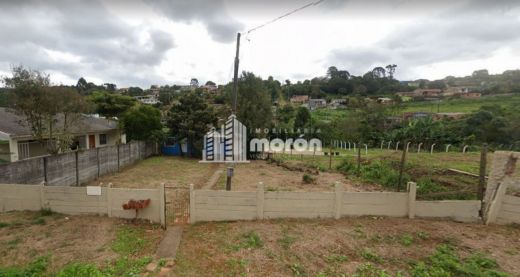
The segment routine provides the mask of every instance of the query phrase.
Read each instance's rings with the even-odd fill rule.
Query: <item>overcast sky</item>
[[[267,0],[245,1],[161,0],[90,1],[50,0],[46,1],[2,0],[0,4],[0,75],[8,74],[12,65],[21,65],[49,73],[54,84],[75,84],[80,76],[97,83],[116,83],[118,87],[139,86],[146,88],[153,84],[187,84],[193,76],[203,82],[210,80],[220,83],[231,81],[237,31],[243,32],[314,0]],[[507,69],[520,69],[520,1],[454,1],[422,1],[418,0],[368,1],[327,0],[251,33],[243,34],[240,69],[251,71],[265,78],[271,75],[280,80],[290,79],[294,81],[324,75],[328,66],[334,65],[355,75],[361,74],[377,66],[397,63],[396,77],[401,80],[424,78],[437,79],[450,75],[459,76],[469,75],[473,70],[487,68],[492,73],[500,73]]]

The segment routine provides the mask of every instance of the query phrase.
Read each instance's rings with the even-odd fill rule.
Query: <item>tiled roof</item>
[[[12,137],[31,136],[31,132],[30,128],[25,121],[23,116],[14,113],[12,110],[4,108],[0,108],[0,132],[6,133]],[[71,132],[74,134],[85,134],[93,132],[100,132],[113,130],[117,129],[117,121],[104,118],[99,118],[86,115],[81,115],[81,117],[71,128]],[[59,126],[62,121],[63,123],[63,118],[59,116],[57,124]]]

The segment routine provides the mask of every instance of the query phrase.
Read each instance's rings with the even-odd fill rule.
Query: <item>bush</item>
[[[315,177],[312,176],[306,173],[305,173],[302,178],[303,182],[307,184],[310,184],[315,182]]]
[[[393,166],[388,163],[380,161],[376,161],[368,165],[363,166],[361,169],[361,176],[366,180],[371,182],[380,184],[386,187],[396,187],[399,179],[399,172],[391,167]],[[402,184],[406,184],[410,179],[410,178],[407,174],[403,173]]]
[[[342,173],[346,174],[355,172],[356,168],[356,166],[351,162],[347,159],[343,159],[340,164],[335,168]]]
[[[72,263],[64,267],[61,271],[56,274],[56,277],[67,277],[71,276],[78,277],[101,277],[105,276],[95,265],[89,264],[76,263]]]

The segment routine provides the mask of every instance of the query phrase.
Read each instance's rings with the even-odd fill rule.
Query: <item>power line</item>
[[[259,29],[275,22],[291,15],[297,12],[305,9],[312,6],[315,6],[326,0],[320,0],[305,5],[301,7],[291,11],[278,17],[271,20],[265,23],[255,27],[247,31],[246,34],[248,34]]]

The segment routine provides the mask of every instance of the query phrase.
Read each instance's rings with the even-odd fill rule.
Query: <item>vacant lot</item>
[[[399,272],[404,276],[510,276],[508,275],[496,275],[497,271],[504,271],[513,276],[520,276],[520,231],[517,227],[499,226],[489,226],[439,221],[380,218],[354,218],[338,220],[278,220],[253,222],[203,223],[190,226],[185,230],[177,258],[175,273],[180,276],[352,276],[394,276]]]
[[[296,168],[291,170],[275,164],[264,161],[252,161],[248,164],[238,164],[235,169],[235,174],[232,180],[232,190],[245,191],[256,190],[259,182],[263,183],[266,190],[275,191],[332,191],[336,182],[342,184],[344,190],[349,191],[368,191],[381,190],[381,186],[371,185],[363,185],[349,181],[341,174],[337,172],[319,172],[314,168]],[[212,189],[225,189],[226,177],[224,173],[218,182]],[[304,180],[304,175],[308,176],[311,179]]]
[[[67,216],[53,213],[49,211],[40,212],[16,212],[0,213],[0,276],[43,276],[50,275],[60,272],[66,276],[102,276],[94,273],[99,272],[106,276],[133,276],[143,271],[144,267],[151,261],[163,232],[157,225],[127,223],[126,221],[103,217],[91,216]],[[82,270],[84,275],[76,275]]]
[[[204,186],[210,177],[219,166],[218,164],[198,163],[199,159],[166,156],[159,156],[146,159],[124,169],[120,172],[104,176],[91,183],[94,185],[101,183],[105,184],[112,183],[114,187],[139,188],[154,188],[163,183],[170,185],[183,185],[194,184],[197,189]]]

